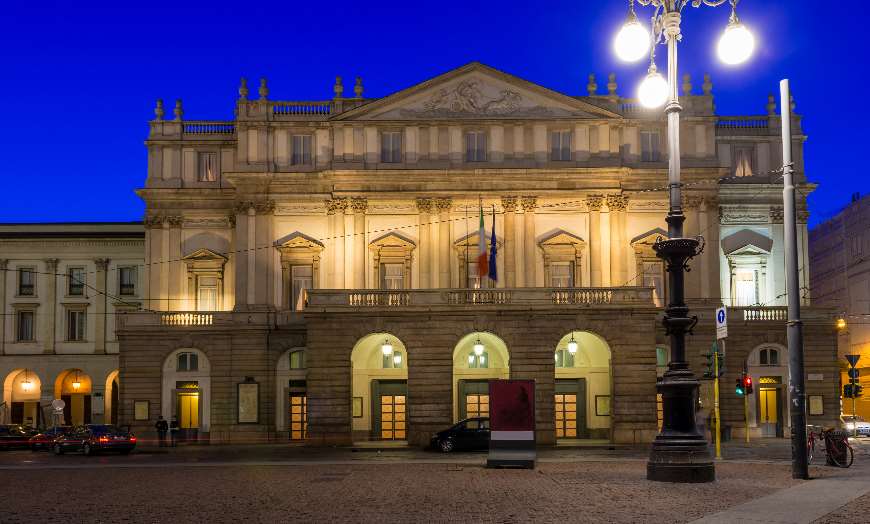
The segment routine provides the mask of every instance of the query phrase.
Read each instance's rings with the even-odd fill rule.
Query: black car
[[[137,439],[133,434],[128,431],[113,425],[91,424],[71,428],[67,433],[57,438],[52,447],[54,453],[58,455],[72,451],[81,451],[86,455],[90,455],[104,451],[114,451],[125,455],[129,453],[135,448]]]
[[[432,435],[430,443],[431,447],[446,453],[456,450],[485,450],[489,448],[490,434],[490,423],[488,417],[477,417],[463,420],[451,427],[447,429]]]
[[[0,425],[0,449],[13,449],[28,448],[30,444],[29,439],[38,432],[31,427],[18,424],[8,424],[4,425]]]
[[[55,440],[68,432],[72,428],[69,426],[55,426],[44,430],[31,437],[29,441],[30,448],[34,451],[43,450],[50,450]]]

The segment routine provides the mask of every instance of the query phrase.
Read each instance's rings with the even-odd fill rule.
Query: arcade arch
[[[30,425],[36,427],[39,422],[39,404],[42,386],[39,376],[32,370],[24,368],[12,370],[5,378],[3,384],[3,408],[0,412],[0,423],[10,423]]]
[[[210,362],[205,353],[195,348],[182,348],[174,351],[168,355],[164,362],[162,376],[161,415],[168,421],[175,415],[179,421],[180,432],[179,439],[190,440],[198,438],[200,433],[208,433],[210,425]]]
[[[351,408],[353,439],[357,441],[364,440],[384,440],[405,441],[407,437],[407,399],[408,357],[406,348],[399,338],[389,333],[372,333],[361,338],[355,345],[351,353],[352,380],[351,391]]]
[[[487,332],[475,332],[465,335],[455,346],[453,356],[453,420],[458,421],[470,417],[489,416],[489,395],[488,382],[492,379],[508,379],[510,375],[509,368],[509,351],[504,341],[495,334]]]
[[[554,354],[555,362],[555,392],[554,397],[555,433],[556,439],[610,439],[612,378],[611,369],[611,350],[605,340],[596,334],[586,331],[573,331],[562,337],[556,346]]]

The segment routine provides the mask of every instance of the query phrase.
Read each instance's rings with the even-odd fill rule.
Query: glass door
[[[381,395],[381,439],[386,440],[406,440],[406,399],[405,395]]]
[[[178,392],[178,418],[179,426],[180,430],[199,429],[199,392]]]
[[[481,417],[489,417],[489,394],[466,394],[465,409],[467,419],[468,418]]]
[[[556,394],[554,407],[555,411],[555,416],[556,438],[577,438],[577,394]]]
[[[778,409],[777,402],[777,389],[759,389],[759,424],[761,428],[763,437],[773,437],[777,436]]]
[[[307,395],[290,394],[290,440],[304,440],[307,436]]]

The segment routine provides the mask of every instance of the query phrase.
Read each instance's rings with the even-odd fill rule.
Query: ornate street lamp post
[[[640,5],[654,7],[654,13],[651,19],[652,33],[639,22],[634,10],[634,0],[630,0],[628,19],[614,41],[614,51],[622,60],[635,61],[649,54],[650,62],[647,76],[640,85],[638,97],[641,104],[650,108],[663,106],[667,115],[669,158],[669,210],[666,219],[668,226],[668,239],[658,239],[654,246],[657,255],[667,263],[669,298],[663,321],[666,332],[670,337],[671,357],[667,370],[657,385],[657,390],[662,396],[663,420],[661,430],[654,441],[647,467],[648,480],[676,482],[709,482],[715,480],[715,470],[705,437],[696,429],[695,408],[699,384],[686,362],[685,336],[697,322],[697,316],[690,317],[685,300],[684,274],[688,267],[688,261],[703,250],[703,238],[683,238],[684,217],[681,206],[679,130],[679,114],[681,110],[678,97],[677,43],[681,38],[680,30],[681,12],[684,7],[719,6],[728,2],[732,8],[729,23],[718,45],[719,59],[730,65],[742,62],[750,56],[754,47],[753,35],[737,20],[736,7],[739,0],[637,0]],[[655,46],[662,41],[666,43],[668,52],[667,81],[658,73],[655,64]]]

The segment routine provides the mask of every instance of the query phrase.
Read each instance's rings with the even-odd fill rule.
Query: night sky
[[[91,2],[9,2],[1,16],[0,46],[3,71],[0,88],[5,125],[1,128],[3,189],[0,193],[0,221],[16,222],[140,220],[144,205],[132,190],[142,186],[147,172],[144,141],[156,98],[164,98],[169,116],[176,98],[183,98],[186,119],[231,119],[240,76],[247,76],[254,95],[260,76],[268,77],[272,99],[329,100],[335,75],[344,76],[348,96],[355,76],[362,76],[368,97],[381,97],[475,60],[570,95],[586,95],[587,74],[597,72],[600,91],[604,93],[607,72],[616,72],[620,95],[632,96],[645,71],[644,64],[620,65],[610,49],[613,36],[625,18],[627,1],[493,2],[345,2],[150,2],[137,7],[118,2],[102,5]],[[852,2],[742,0],[737,11],[743,21],[756,35],[758,48],[751,62],[732,69],[717,63],[715,44],[728,19],[728,7],[684,9],[680,73],[691,73],[695,90],[700,93],[703,72],[711,72],[717,109],[721,115],[764,114],[767,94],[778,91],[779,78],[789,77],[808,140],[806,147],[808,179],[820,184],[810,203],[813,224],[832,215],[856,192],[870,189],[867,175],[860,177],[851,137],[867,137],[862,127],[868,74],[864,35],[867,15]],[[640,7],[637,14],[646,19],[652,9]]]

